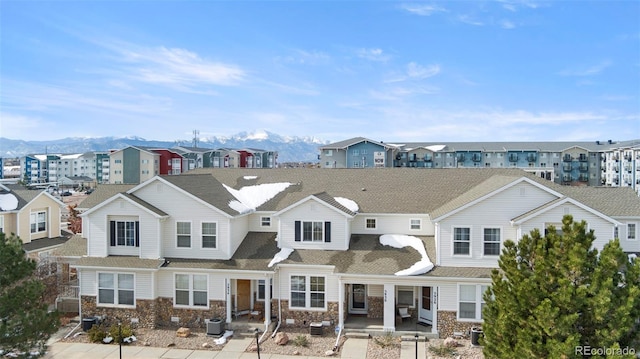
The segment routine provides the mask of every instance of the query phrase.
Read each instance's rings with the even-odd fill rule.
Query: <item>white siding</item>
[[[457,287],[456,283],[438,283],[438,310],[445,311],[457,311]]]
[[[503,191],[477,204],[446,218],[439,223],[440,235],[440,253],[442,266],[489,267],[497,267],[497,256],[483,256],[483,228],[487,227],[496,228],[501,228],[501,238],[502,242],[507,239],[517,240],[517,228],[511,226],[510,220],[556,198],[551,194],[528,183],[522,182]],[[454,227],[471,227],[471,247],[469,256],[453,256],[453,231]],[[561,220],[560,216],[557,221]]]
[[[350,227],[347,217],[341,213],[314,200],[309,200],[280,215],[279,222],[280,220],[279,246],[297,249],[345,250],[348,249],[350,234]],[[295,221],[312,221],[331,222],[331,242],[295,242]]]
[[[108,255],[139,255],[143,258],[148,258],[155,259],[160,258],[160,253],[158,253],[157,241],[159,237],[158,228],[159,219],[158,219],[145,210],[124,199],[117,199],[112,202],[90,214],[82,224],[88,224],[88,242],[88,256],[104,257]],[[109,235],[109,221],[112,220],[131,220],[140,222],[140,247],[111,247]],[[108,216],[112,213],[117,213],[119,216]]]
[[[419,215],[395,214],[368,214],[358,214],[353,220],[351,224],[353,234],[401,234],[421,236],[430,236],[435,234],[435,228],[428,215],[423,214]],[[421,230],[411,229],[411,219],[419,219],[421,223]],[[372,229],[366,228],[366,220],[371,218],[376,220],[376,228]]]
[[[135,195],[146,201],[170,215],[170,219],[165,221],[162,230],[162,257],[213,259],[229,259],[232,253],[229,252],[229,219],[219,211],[207,206],[170,186],[158,181],[154,181],[136,191]],[[217,222],[217,248],[203,248],[201,230],[203,222]],[[176,225],[178,221],[191,222],[191,248],[177,248]]]
[[[640,220],[638,219],[629,220],[616,218],[618,221],[622,223],[619,227],[619,231],[618,236],[620,240],[620,244],[622,248],[625,252],[629,252],[634,253],[640,252]],[[635,240],[628,239],[628,224],[635,224],[636,231],[635,232]]]
[[[95,270],[79,269],[80,277],[80,295],[93,296],[97,296],[97,275]]]
[[[557,229],[561,229],[561,225],[562,217],[566,214],[572,215],[575,222],[585,220],[587,223],[587,230],[594,230],[595,240],[592,245],[600,251],[606,243],[613,239],[614,224],[585,210],[570,203],[566,203],[531,219],[522,225],[522,234],[529,234],[533,229],[538,228],[543,235],[545,229],[548,224],[556,224]]]
[[[274,298],[277,298],[278,290],[281,291],[282,298],[280,299],[288,300],[290,295],[290,275],[302,275],[325,276],[325,298],[327,302],[337,302],[339,294],[339,280],[337,276],[333,275],[331,269],[309,268],[301,265],[299,268],[291,267],[282,267],[276,276],[276,278],[280,277],[280,282],[278,283],[274,280],[274,284],[273,288],[274,292]],[[277,283],[280,287],[275,287]]]
[[[135,272],[135,295],[136,299],[156,299],[153,292],[154,280],[154,276],[152,272]]]
[[[230,238],[230,251],[229,253],[233,254],[238,248],[246,236],[248,232],[249,222],[249,216],[243,216],[238,218],[234,218],[229,221],[229,226],[230,232],[228,237]]]
[[[254,232],[277,232],[278,224],[278,218],[273,216],[273,213],[257,212],[249,215],[249,231]],[[261,226],[261,217],[270,217],[271,221],[271,226]]]
[[[215,273],[193,270],[188,270],[173,269],[169,270],[162,270],[157,273],[157,297],[172,298],[174,297],[174,278],[176,273],[189,274],[204,274],[208,275],[209,283],[209,292],[208,296],[210,300],[225,300],[225,275],[221,273]]]
[[[368,294],[366,295],[373,297],[383,297],[384,293],[384,285],[368,285],[367,288]]]

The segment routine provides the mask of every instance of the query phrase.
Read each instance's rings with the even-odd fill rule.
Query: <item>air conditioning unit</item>
[[[221,319],[217,318],[213,318],[215,319],[208,320],[206,321],[207,331],[207,335],[212,336],[222,336],[224,332],[224,323]]]

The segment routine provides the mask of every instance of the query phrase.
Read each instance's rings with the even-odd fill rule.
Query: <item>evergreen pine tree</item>
[[[0,231],[0,351],[20,353],[25,356],[38,352],[43,356],[46,341],[57,329],[59,322],[57,312],[48,312],[47,304],[42,300],[45,288],[41,281],[34,276],[36,265],[35,261],[27,258],[23,249],[21,240],[15,235],[8,236]]]
[[[500,270],[492,271],[492,285],[485,294],[483,352],[486,358],[582,358],[585,348],[638,348],[640,308],[640,262],[637,258],[631,261],[621,249],[617,238],[606,245],[600,253],[592,247],[595,237],[592,231],[587,231],[585,222],[574,222],[572,216],[566,215],[563,219],[562,233],[558,233],[551,225],[544,236],[537,229],[524,236],[518,243],[508,240],[498,262]]]

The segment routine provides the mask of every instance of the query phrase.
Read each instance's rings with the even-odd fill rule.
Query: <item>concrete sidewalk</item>
[[[176,349],[138,346],[122,346],[122,359],[132,358],[139,359],[242,359],[257,358],[257,352],[244,352],[252,343],[254,338],[248,337],[231,338],[225,345],[221,351]],[[112,345],[81,343],[71,343],[55,342],[50,344],[49,349],[44,358],[49,359],[120,359],[120,346]],[[346,359],[366,359],[368,340],[363,339],[349,338],[335,357]],[[276,354],[260,353],[260,359],[320,359],[320,357],[292,356]]]

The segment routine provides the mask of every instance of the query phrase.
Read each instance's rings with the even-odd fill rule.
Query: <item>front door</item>
[[[419,312],[419,321],[427,324],[432,325],[433,317],[432,305],[433,301],[433,287],[421,287],[421,293],[419,307],[420,305]]]
[[[237,280],[237,290],[236,295],[237,311],[252,310],[251,303],[251,280]]]
[[[353,314],[367,314],[367,290],[366,285],[362,284],[352,284],[351,289],[349,305],[349,312]]]

